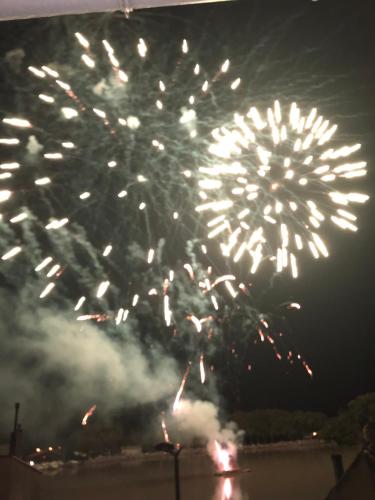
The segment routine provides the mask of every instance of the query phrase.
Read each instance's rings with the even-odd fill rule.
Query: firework
[[[204,362],[204,357],[202,354],[200,357],[200,365],[199,363],[200,369],[200,373],[201,383],[204,384],[206,379],[205,369]]]
[[[72,55],[71,68],[53,64],[27,68],[35,82],[33,95],[38,111],[29,117],[7,116],[3,118],[4,131],[0,143],[7,155],[0,167],[4,188],[0,193],[0,201],[4,209],[2,222],[9,228],[9,237],[1,252],[4,266],[9,266],[19,258],[30,258],[40,288],[39,297],[47,302],[61,291],[76,291],[72,301],[77,321],[110,322],[121,330],[127,321],[137,320],[145,308],[158,318],[152,335],[164,345],[172,339],[177,353],[183,348],[186,355],[181,364],[195,358],[202,385],[207,381],[207,366],[213,371],[212,351],[222,346],[235,359],[242,357],[238,341],[229,343],[219,332],[247,331],[241,343],[261,342],[273,349],[277,360],[294,361],[294,349],[280,347],[284,340],[271,322],[266,324],[251,283],[239,283],[237,268],[223,261],[212,263],[212,244],[203,244],[201,218],[213,213],[207,223],[210,239],[220,239],[222,253],[236,262],[248,254],[250,271],[254,274],[265,259],[273,261],[279,271],[288,267],[295,278],[298,274],[297,252],[307,247],[315,257],[329,254],[318,230],[328,219],[344,228],[355,229],[355,216],[344,205],[367,200],[365,195],[330,189],[331,185],[365,173],[365,162],[343,163],[343,159],[357,153],[360,145],[327,147],[336,129],[313,110],[304,117],[296,104],[285,114],[277,100],[265,119],[253,106],[246,117],[235,113],[233,125],[216,128],[227,119],[210,95],[232,96],[237,108],[236,92],[243,90],[244,83],[229,60],[218,63],[211,77],[185,38],[173,53],[176,70],[168,74],[169,56],[155,58],[155,48],[144,38],[133,39],[124,53],[106,39],[92,41],[78,31],[75,35],[78,51]],[[27,247],[29,234],[42,232],[45,246],[31,256]],[[193,256],[186,251],[186,241],[198,242]],[[175,409],[183,392],[186,376],[176,397]],[[25,186],[23,177],[26,169],[31,174]],[[332,204],[341,204],[334,213],[328,212]],[[309,365],[299,358],[307,372],[311,372]]]
[[[228,448],[223,446],[222,446],[216,439],[214,443],[215,445],[215,451],[216,449],[215,457],[219,470],[222,471],[226,472],[230,470],[231,469],[230,460],[230,452]]]
[[[166,424],[164,416],[162,415],[161,421],[161,425],[164,438],[165,443],[166,442],[170,442],[170,441]]]
[[[356,216],[345,208],[352,203],[364,203],[369,197],[365,194],[346,191],[345,182],[366,175],[366,162],[358,160],[350,162],[349,158],[360,150],[361,144],[343,145],[335,136],[337,125],[332,125],[314,108],[306,114],[293,102],[288,109],[276,101],[263,117],[254,105],[245,116],[235,112],[233,123],[227,127],[216,128],[212,133],[213,141],[209,147],[212,158],[211,165],[201,166],[199,183],[201,203],[196,207],[196,211],[207,215],[208,238],[219,238],[222,254],[236,262],[245,257],[249,257],[249,270],[253,275],[264,260],[273,261],[277,273],[288,267],[294,279],[299,276],[297,254],[304,249],[309,250],[314,258],[328,257],[329,252],[321,233],[330,222],[347,230],[357,231]]]
[[[174,401],[172,410],[174,414],[177,410],[178,411],[182,394],[188,377],[190,370],[191,364],[189,363],[186,369],[179,388]]]
[[[96,405],[91,406],[89,409],[85,414],[82,420],[82,426],[86,426],[87,424],[88,418],[92,416],[96,409]]]

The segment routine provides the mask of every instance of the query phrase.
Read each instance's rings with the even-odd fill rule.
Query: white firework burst
[[[298,277],[297,253],[307,247],[315,258],[329,256],[327,247],[319,233],[321,227],[330,222],[344,229],[356,231],[356,216],[345,208],[352,203],[363,203],[369,198],[365,194],[347,191],[344,184],[348,180],[366,175],[366,161],[348,162],[347,158],[360,149],[361,144],[343,145],[333,139],[337,127],[321,116],[315,107],[305,116],[296,103],[292,103],[287,112],[283,113],[280,103],[276,100],[272,108],[268,108],[265,117],[253,106],[245,116],[235,113],[232,125],[213,130],[212,135],[214,140],[209,147],[212,158],[211,164],[199,168],[199,195],[202,201],[196,208],[196,212],[205,212],[211,215],[207,223],[209,238],[219,237],[222,254],[237,262],[245,255],[250,256],[250,272],[255,273],[263,260],[275,261],[277,273],[289,267],[293,277]],[[332,148],[327,145],[332,140]]]

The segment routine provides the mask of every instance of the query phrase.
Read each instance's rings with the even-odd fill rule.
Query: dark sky
[[[268,81],[263,84],[286,95],[307,96],[310,102],[322,101],[323,111],[330,115],[352,142],[362,142],[362,157],[368,161],[369,174],[360,186],[371,195],[375,195],[375,177],[374,114],[375,104],[374,3],[370,0],[322,0],[315,2],[307,0],[248,0],[224,4],[161,10],[135,14],[144,26],[156,20],[166,27],[165,36],[188,33],[199,42],[201,52],[207,51],[207,60],[211,57],[209,41],[215,38],[239,64],[259,44],[260,48],[247,63],[252,72],[260,71],[255,92],[261,93],[262,77]],[[303,310],[294,317],[292,327],[294,341],[314,370],[314,378],[309,380],[304,371],[282,369],[272,356],[262,353],[255,357],[253,371],[229,382],[236,388],[234,397],[227,386],[225,390],[229,408],[279,407],[322,410],[333,413],[358,394],[375,390],[375,300],[374,289],[375,269],[374,202],[372,198],[365,206],[358,209],[360,230],[355,235],[333,228],[329,235],[331,255],[327,261],[305,259],[299,283],[293,283],[293,294],[303,305]],[[43,43],[47,54],[54,54],[58,33],[63,37],[66,29],[62,26],[51,34],[49,21],[31,20],[1,24],[0,57],[16,46],[23,45],[29,60],[39,60]],[[2,98],[11,83],[2,83]],[[100,25],[100,15],[89,18]],[[4,110],[10,106],[4,101],[0,106]],[[72,18],[72,22],[79,24],[80,18]],[[298,73],[298,84],[292,83]]]

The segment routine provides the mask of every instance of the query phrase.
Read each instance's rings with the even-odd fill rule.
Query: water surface
[[[239,456],[239,466],[245,468],[250,468],[251,472],[238,475],[229,481],[214,475],[215,470],[209,458],[200,454],[191,455],[188,451],[181,453],[181,500],[323,500],[335,481],[330,456],[331,451],[327,449],[320,450],[288,451],[252,454],[242,452]],[[47,479],[44,489],[43,500],[142,500],[148,499],[157,500],[174,499],[173,462],[169,456],[159,461],[151,458],[147,460],[131,463],[114,464],[107,467],[100,466],[86,467]],[[350,464],[356,453],[355,449],[340,450],[343,455],[345,468]]]

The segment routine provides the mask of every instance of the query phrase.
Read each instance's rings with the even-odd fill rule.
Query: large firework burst
[[[332,125],[314,108],[305,115],[295,102],[285,111],[276,99],[272,108],[268,108],[265,118],[255,107],[251,107],[246,116],[235,113],[233,122],[230,126],[217,128],[212,133],[214,141],[208,148],[212,156],[211,164],[199,167],[201,177],[199,181],[201,203],[195,208],[199,212],[208,212],[212,217],[206,222],[209,230],[208,238],[220,237],[222,253],[237,262],[246,253],[250,258],[250,272],[255,273],[262,260],[275,260],[277,273],[289,266],[293,277],[299,276],[296,253],[307,247],[315,259],[329,254],[327,247],[319,232],[329,221],[344,229],[356,231],[356,215],[345,208],[352,203],[364,203],[368,198],[367,194],[348,192],[344,185],[345,181],[366,175],[366,162],[357,160],[350,163],[347,158],[360,150],[361,144],[343,145],[340,139],[333,139],[338,125]]]
[[[185,39],[171,58],[177,68],[169,75],[163,74],[160,64],[166,70],[171,61],[163,53],[154,65],[145,40],[139,37],[121,64],[108,40],[92,46],[86,37],[77,32],[75,36],[81,50],[77,61],[78,67],[62,65],[29,66],[28,71],[36,78],[35,97],[39,103],[38,112],[29,118],[7,116],[2,119],[5,129],[1,143],[8,159],[1,164],[1,179],[9,185],[0,192],[0,201],[3,205],[3,219],[8,231],[7,245],[3,245],[2,261],[8,261],[27,251],[25,231],[44,232],[42,248],[45,255],[33,266],[40,277],[45,272],[48,280],[40,294],[43,299],[54,289],[57,279],[74,270],[53,242],[58,233],[63,239],[74,238],[75,227],[83,228],[90,243],[102,255],[91,280],[76,279],[85,296],[89,293],[93,298],[102,299],[112,285],[124,289],[123,280],[118,281],[118,270],[122,267],[124,249],[134,242],[140,242],[150,264],[153,259],[154,247],[161,238],[166,238],[176,254],[176,242],[183,250],[187,236],[193,235],[197,222],[190,216],[194,193],[186,180],[193,177],[192,160],[198,153],[202,142],[197,131],[199,124],[196,108],[207,106],[207,91],[228,69],[230,61],[225,61],[210,79],[197,61],[188,56],[189,44]],[[189,85],[179,86],[182,80],[189,81]],[[103,277],[98,281],[101,266]],[[86,290],[91,281],[91,291]],[[180,230],[178,238],[173,235]]]

